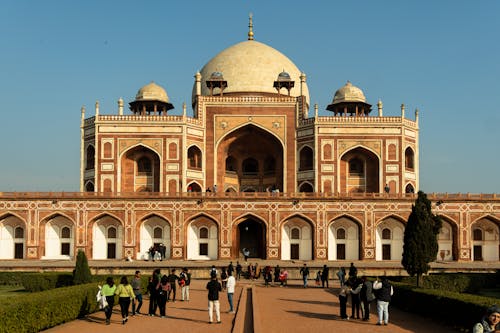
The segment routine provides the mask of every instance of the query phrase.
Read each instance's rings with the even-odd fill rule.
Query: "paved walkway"
[[[416,332],[433,332],[448,333],[455,332],[450,328],[434,323],[428,319],[390,308],[390,326],[376,326],[376,315],[373,311],[369,322],[358,320],[340,320],[337,288],[325,289],[314,287],[303,289],[297,280],[288,287],[282,288],[276,286],[264,287],[261,282],[242,281],[236,285],[235,304],[240,303],[236,315],[228,313],[228,304],[226,294],[221,294],[221,302],[222,324],[208,324],[206,281],[196,279],[191,286],[191,302],[167,302],[167,319],[140,315],[130,318],[127,324],[122,325],[119,306],[115,306],[111,326],[104,325],[104,315],[102,311],[83,319],[64,324],[46,331],[50,333],[103,332],[120,332],[124,333],[149,332],[156,332],[173,329],[176,333],[214,332],[227,333],[233,332],[233,325],[235,321],[239,332],[260,332],[264,333],[346,332],[350,333],[381,332],[401,333]],[[252,298],[254,306],[253,321],[249,310]],[[247,287],[253,287],[246,300],[245,294]],[[148,303],[146,299],[142,308],[147,311]],[[351,308],[348,304],[348,315]]]

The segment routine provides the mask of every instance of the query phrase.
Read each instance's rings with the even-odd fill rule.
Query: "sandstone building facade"
[[[91,259],[147,259],[149,248],[156,244],[165,244],[167,258],[195,260],[240,258],[242,248],[248,248],[254,258],[293,260],[401,260],[404,227],[419,187],[419,135],[418,110],[408,119],[405,107],[401,104],[401,116],[383,116],[383,103],[379,100],[374,111],[360,88],[349,82],[337,90],[327,108],[330,116],[319,116],[317,105],[311,106],[306,75],[287,57],[268,45],[255,41],[250,21],[249,39],[224,50],[210,60],[194,77],[192,100],[193,116],[188,116],[185,104],[181,115],[169,115],[173,107],[164,88],[152,82],[139,89],[126,114],[123,100],[119,99],[117,115],[101,114],[98,102],[93,116],[86,118],[86,110],[82,107],[80,193],[4,193],[0,195],[0,259],[33,258],[56,259],[73,257],[78,249],[83,249]],[[442,261],[471,260],[499,261],[500,198],[496,195],[432,195],[435,211],[443,217],[444,225],[439,237],[440,250],[437,259]]]

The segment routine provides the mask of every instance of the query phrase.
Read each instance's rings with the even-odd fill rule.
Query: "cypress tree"
[[[423,192],[419,190],[418,196],[414,204],[405,229],[402,262],[403,266],[410,276],[417,276],[417,286],[419,286],[419,281],[421,276],[429,271],[430,267],[429,263],[436,260],[438,248],[437,236],[442,226],[442,222],[440,217],[432,213],[431,208],[431,201],[427,199],[427,195]]]
[[[79,250],[77,255],[76,264],[73,276],[73,282],[75,285],[87,283],[91,282],[91,274],[87,258],[84,251],[80,250]]]

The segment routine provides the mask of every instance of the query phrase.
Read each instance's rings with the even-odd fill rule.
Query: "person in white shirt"
[[[233,298],[234,293],[235,289],[236,282],[235,278],[232,274],[232,272],[228,272],[228,277],[226,286],[227,290],[228,301],[229,303],[230,308],[229,313],[234,313]]]

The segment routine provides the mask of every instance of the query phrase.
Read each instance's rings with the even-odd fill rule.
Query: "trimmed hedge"
[[[452,273],[448,274],[444,273],[442,274],[433,274],[425,276],[420,280],[422,288],[444,290],[458,292],[476,293],[480,290],[486,288],[493,288],[497,286],[500,280],[500,273],[493,274],[481,273],[466,273],[454,274]],[[416,285],[416,277],[403,277],[400,282]]]
[[[72,274],[66,273],[24,273],[20,275],[20,280],[26,291],[33,292],[38,292],[52,289],[57,288],[69,286],[73,285],[73,278]]]
[[[395,282],[394,285],[395,289],[391,304],[405,311],[419,314],[461,329],[469,329],[484,315],[485,309],[493,304],[500,304],[500,299],[469,294],[460,293],[446,290],[428,289],[417,288],[413,286]]]
[[[67,287],[24,295],[20,295],[15,298],[10,298],[8,302],[0,302],[0,333],[37,332],[84,316],[98,310],[95,297],[98,289],[96,283]]]

